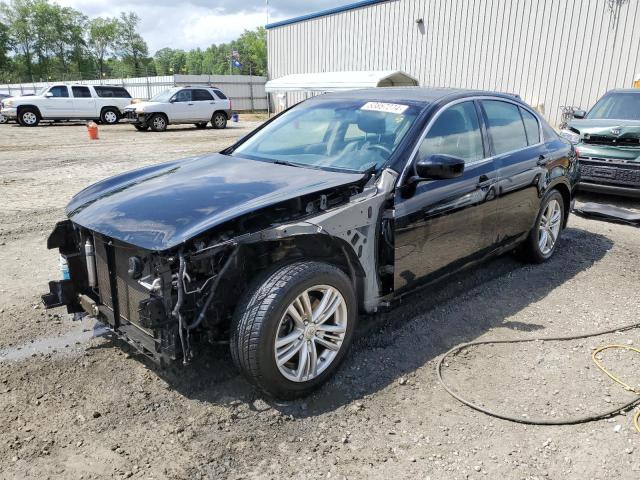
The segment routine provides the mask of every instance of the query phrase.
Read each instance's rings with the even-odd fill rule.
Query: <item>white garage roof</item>
[[[266,91],[271,93],[280,92],[306,91],[311,92],[323,92],[340,91],[364,88],[377,87],[410,86],[419,86],[418,80],[406,73],[398,70],[388,70],[384,71],[356,71],[326,72],[288,75],[267,82],[265,86]]]

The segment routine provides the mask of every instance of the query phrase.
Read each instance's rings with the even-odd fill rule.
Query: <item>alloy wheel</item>
[[[156,116],[153,120],[153,127],[156,129],[161,130],[165,128],[166,127],[166,123],[163,117],[161,116]]]
[[[274,349],[276,363],[281,374],[289,380],[296,382],[306,382],[318,377],[335,359],[342,346],[347,329],[348,316],[346,303],[341,293],[334,287],[327,285],[318,285],[307,289],[296,297],[287,308],[278,326]]]
[[[562,209],[559,203],[556,199],[551,199],[545,208],[543,213],[540,218],[538,229],[538,245],[541,253],[546,256],[550,254],[553,250],[560,231],[562,216]]]
[[[24,124],[29,125],[33,125],[37,122],[37,118],[36,114],[30,111],[26,112],[22,115],[22,120]]]
[[[104,119],[108,124],[112,124],[117,122],[118,118],[115,112],[111,111],[107,111],[104,115]]]

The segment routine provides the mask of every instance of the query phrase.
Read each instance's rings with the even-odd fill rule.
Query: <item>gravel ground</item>
[[[160,478],[173,479],[264,478],[581,479],[640,478],[640,435],[632,428],[632,412],[606,420],[574,426],[534,427],[493,419],[462,406],[438,385],[433,367],[442,354],[456,344],[479,339],[565,335],[619,326],[637,320],[640,303],[640,234],[632,227],[573,217],[554,259],[541,266],[523,265],[509,254],[408,297],[401,306],[377,316],[360,318],[360,333],[345,364],[329,384],[307,399],[278,404],[261,397],[234,369],[226,347],[213,348],[207,358],[188,368],[157,369],[129,348],[105,337],[92,321],[72,322],[62,310],[43,312],[38,303],[48,279],[57,277],[57,255],[46,250],[46,237],[72,194],[100,178],[136,167],[223,148],[258,123],[240,122],[223,131],[171,128],[165,134],[141,133],[126,125],[100,128],[101,141],[89,142],[83,125],[54,125],[31,129],[0,125],[0,248],[3,272],[0,278],[0,478]],[[592,347],[610,343],[640,345],[640,330],[577,341],[474,347],[448,360],[444,376],[472,400],[517,416],[578,416],[611,408],[634,398],[599,372],[590,361]],[[624,352],[603,353],[604,363],[633,384],[640,385],[640,359]],[[637,208],[633,201],[591,196],[580,201],[604,201]]]

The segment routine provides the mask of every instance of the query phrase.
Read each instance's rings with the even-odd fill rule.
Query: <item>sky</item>
[[[91,17],[102,16],[116,16],[122,11],[135,11],[141,19],[140,33],[147,42],[152,55],[158,50],[165,47],[188,49],[199,47],[205,48],[214,43],[218,44],[235,39],[246,29],[250,30],[267,23],[267,10],[265,0],[135,0],[93,0],[89,2],[81,0],[52,0],[60,5],[72,7]],[[354,0],[269,0],[269,23],[349,3]]]

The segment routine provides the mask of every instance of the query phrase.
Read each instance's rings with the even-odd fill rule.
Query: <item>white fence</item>
[[[233,110],[240,111],[267,110],[267,97],[265,91],[266,76],[232,75],[172,75],[170,76],[163,76],[89,80],[73,82],[44,82],[13,84],[0,84],[0,93],[5,93],[13,96],[27,94],[32,94],[53,83],[62,83],[69,84],[74,83],[92,85],[116,85],[125,87],[133,98],[148,99],[168,88],[175,86],[200,85],[210,85],[219,87],[226,95],[232,99]]]

